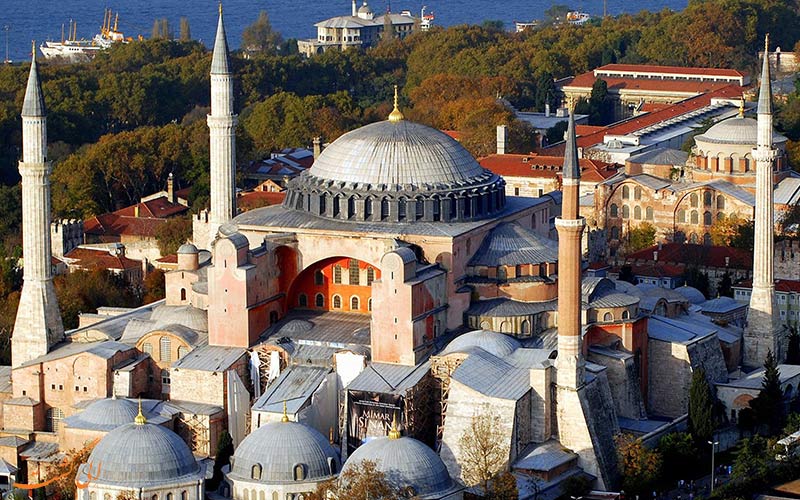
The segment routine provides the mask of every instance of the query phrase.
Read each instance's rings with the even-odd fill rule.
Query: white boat
[[[40,50],[46,59],[58,59],[68,62],[84,62],[90,60],[101,50],[107,49],[115,43],[126,43],[132,39],[125,38],[122,32],[118,30],[118,13],[112,26],[112,10],[105,10],[104,18],[100,33],[96,34],[92,40],[77,39],[77,23],[70,21],[68,35],[65,39],[62,25],[62,38],[61,42],[47,41],[41,44]]]
[[[569,11],[566,15],[566,21],[571,24],[577,25],[581,25],[591,20],[591,15],[585,12],[575,11]]]

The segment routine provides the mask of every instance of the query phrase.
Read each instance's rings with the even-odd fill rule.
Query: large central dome
[[[350,132],[342,136],[325,149],[310,169],[310,174],[322,179],[355,183],[392,185],[392,184],[420,186],[424,184],[465,182],[482,175],[485,171],[477,162],[459,143],[440,131],[420,124],[403,120],[395,123],[386,121],[371,124]]]
[[[349,221],[396,222],[459,222],[486,218],[502,210],[505,203],[504,182],[501,177],[485,169],[457,142],[438,130],[419,124],[400,119],[370,124],[341,136],[323,151],[310,169],[291,181],[284,207],[310,213],[316,216]]]

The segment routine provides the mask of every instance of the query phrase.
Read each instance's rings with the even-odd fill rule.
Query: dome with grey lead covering
[[[755,119],[741,116],[737,116],[719,122],[708,129],[704,134],[699,135],[694,139],[699,143],[704,143],[741,145],[755,147],[757,143],[758,137],[757,133],[758,123]],[[787,138],[773,131],[773,143],[779,143],[786,142]]]
[[[394,439],[386,437],[371,440],[357,448],[351,455],[343,467],[343,476],[349,468],[358,467],[361,462],[366,461],[374,462],[377,470],[382,471],[391,486],[405,493],[411,494],[415,497],[428,498],[439,498],[453,490],[455,486],[442,460],[434,451],[418,440],[408,437]]]
[[[163,426],[144,423],[130,423],[110,431],[94,448],[85,464],[81,466],[78,479],[85,482],[91,473],[91,481],[98,485],[109,484],[135,488],[198,480],[203,480],[204,475],[187,444],[175,433]]]
[[[355,221],[394,222],[443,222],[476,220],[485,218],[502,211],[505,204],[504,179],[484,168],[456,141],[440,131],[417,123],[400,119],[374,123],[344,134],[323,151],[310,169],[290,181],[284,207],[308,212],[321,217]]]
[[[96,401],[92,403],[76,416],[82,423],[90,424],[102,429],[110,430],[123,425],[133,422],[138,413],[137,405],[133,402],[129,400],[120,398],[110,398]]]
[[[198,248],[194,245],[190,243],[186,243],[182,245],[181,245],[177,251],[177,254],[195,254],[199,253],[199,252]]]
[[[476,330],[459,336],[452,340],[440,354],[445,355],[455,353],[465,353],[474,348],[480,348],[500,358],[503,358],[511,354],[521,346],[520,342],[508,335],[484,330]]]
[[[336,475],[340,469],[340,460],[337,454],[326,438],[316,430],[303,424],[292,422],[272,422],[258,428],[242,440],[235,452],[228,478],[234,481],[248,481],[271,484],[271,483],[324,480]],[[302,478],[297,478],[298,466],[302,468]]]

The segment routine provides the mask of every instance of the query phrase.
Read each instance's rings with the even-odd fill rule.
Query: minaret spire
[[[574,113],[570,111],[562,176],[563,203],[561,217],[556,218],[555,223],[559,238],[558,287],[558,356],[556,362],[558,386],[576,390],[584,385],[584,362],[582,350],[581,305],[581,240],[586,221],[579,214],[580,169],[575,130]]]
[[[238,118],[234,111],[233,76],[230,67],[228,46],[224,24],[222,5],[220,2],[218,24],[211,65],[211,112],[207,120],[210,131],[210,209],[207,242],[195,241],[205,247],[215,236],[219,226],[228,222],[235,216],[235,191],[236,149],[235,134]]]
[[[47,160],[46,112],[38,72],[35,43],[33,43],[32,61],[21,115],[23,128],[23,157],[19,164],[19,171],[22,178],[23,230],[23,286],[12,338],[12,366],[16,367],[39,356],[46,354],[52,346],[63,338],[64,330],[52,280],[50,229],[50,183],[51,165]]]
[[[777,152],[773,146],[773,113],[770,70],[769,65],[769,38],[767,34],[765,41],[757,114],[757,145],[752,154],[756,164],[756,180],[754,244],[753,286],[744,337],[744,366],[757,368],[764,362],[767,352],[771,350],[779,361],[783,358],[783,331],[778,314],[774,285],[774,194],[773,173]]]

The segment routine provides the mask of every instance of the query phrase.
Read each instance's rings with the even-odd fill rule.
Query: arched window
[[[326,197],[325,193],[321,193],[319,199],[319,214],[323,216],[326,212]]]
[[[187,347],[183,346],[179,346],[178,349],[178,359],[180,359],[185,356],[188,352],[188,351]]]
[[[154,494],[151,496],[151,500],[158,500],[159,498],[158,494]]]
[[[713,195],[710,191],[706,191],[704,194],[704,205],[707,206],[711,206],[712,204]]]
[[[611,204],[610,209],[610,216],[613,217],[618,217],[618,206],[615,204]]]
[[[301,307],[307,307],[308,303],[308,299],[306,295],[307,294],[301,293],[298,297],[298,306]]]
[[[711,225],[713,221],[712,220],[712,215],[710,211],[706,211],[705,213],[704,211],[704,225]]]
[[[689,237],[689,243],[693,244],[697,244],[698,242],[698,237],[696,233],[691,233]]]
[[[351,296],[351,310],[356,311],[360,309],[360,302],[358,297],[357,296],[353,296],[352,298]]]
[[[153,349],[152,344],[148,342],[144,342],[142,346],[142,351],[145,353],[152,355]]]
[[[181,288],[180,293],[180,299],[181,301],[185,301],[186,299],[186,290],[185,288]]]
[[[388,199],[384,198],[381,201],[381,220],[386,219],[389,215],[389,203]]]
[[[338,470],[336,460],[332,457],[328,457],[328,466],[330,475],[333,475],[337,474]]]
[[[641,220],[642,213],[641,212],[641,207],[640,205],[636,205],[634,208],[634,219],[639,220]]]
[[[324,284],[324,275],[322,270],[319,269],[314,272],[314,279],[315,285],[319,286]]]
[[[497,278],[500,280],[506,280],[507,278],[507,271],[505,266],[498,266],[497,271]]]
[[[608,322],[612,321],[613,319],[613,317],[611,313],[610,312],[606,312],[603,317],[603,321]]]
[[[618,240],[619,238],[619,228],[615,226],[612,226],[610,231],[612,240]]]
[[[272,496],[272,500],[279,500],[279,493],[277,491],[273,491]]]
[[[89,500],[97,500],[97,493],[93,491],[89,494]],[[4,479],[7,479],[5,478],[7,477],[3,476]]]
[[[260,480],[262,475],[262,468],[260,464],[256,464],[252,466],[251,471],[251,479],[253,479]]]
[[[111,495],[109,493],[105,493],[103,496],[103,499],[106,500],[111,500]]]
[[[188,500],[188,492],[185,490],[184,489],[181,493],[181,500]]]
[[[509,322],[505,321],[502,321],[500,325],[500,332],[505,333],[511,333]]]
[[[622,319],[625,320],[630,318],[630,314],[628,310],[627,309],[622,312]]]
[[[341,309],[342,305],[341,297],[337,294],[332,297],[332,304],[334,309]]]
[[[294,480],[297,481],[301,481],[305,479],[305,468],[303,464],[296,464],[293,468],[294,476]]]
[[[680,223],[685,223],[686,221],[686,213],[684,209],[679,209],[677,213],[677,222]]]
[[[699,222],[699,215],[697,211],[695,210],[694,210],[691,212],[690,219],[691,224],[698,224]]]
[[[369,298],[368,301],[368,311],[372,311],[372,298]]]
[[[372,216],[373,212],[373,198],[369,197],[365,199],[364,212],[364,219],[368,219]]]
[[[674,235],[673,236],[673,241],[677,243],[684,243],[685,239],[685,234],[681,231],[675,231]]]
[[[690,201],[691,207],[696,208],[698,205],[698,197],[696,193],[692,193],[690,196]]]
[[[415,201],[415,209],[416,219],[418,220],[423,218],[424,214],[424,203],[422,198],[416,198]]]
[[[335,284],[341,284],[342,282],[342,267],[338,264],[333,267],[333,280]]]
[[[262,491],[259,491],[259,500],[266,500],[266,494],[264,490],[260,490]]]
[[[324,307],[324,297],[321,293],[317,293],[315,297],[315,306],[318,307]]]
[[[651,206],[647,206],[645,212],[645,216],[646,220],[651,221],[654,219],[654,211],[652,207]]]
[[[705,233],[703,237],[703,244],[707,246],[710,246],[712,243],[712,239],[710,234],[709,233]]]
[[[405,198],[400,198],[398,201],[398,217],[401,221],[406,219],[406,206],[407,202]]]
[[[725,208],[725,200],[724,196],[720,194],[720,195],[717,196],[717,209],[722,210],[726,209]]]
[[[630,198],[630,189],[628,185],[624,185],[622,191],[622,198],[626,200]]]
[[[165,336],[161,336],[159,343],[159,355],[160,361],[170,362],[172,360],[171,347],[171,339]]]
[[[360,272],[359,265],[358,261],[354,259],[350,259],[348,265],[349,263],[349,285],[360,285]]]
[[[623,205],[622,210],[622,217],[623,219],[627,219],[630,218],[630,209],[628,205]]]
[[[527,320],[523,320],[521,324],[521,333],[524,334],[529,334],[530,332],[530,322]]]
[[[60,425],[61,420],[64,418],[64,414],[62,410],[54,407],[47,410],[46,413],[46,429],[51,432],[58,432]]]
[[[372,282],[374,281],[375,275],[374,269],[372,267],[368,267],[367,269],[366,278],[367,282],[366,283],[367,286],[371,286]]]
[[[173,494],[170,492],[169,491],[166,495],[166,500],[173,500]]]
[[[636,200],[641,200],[642,190],[640,186],[636,186],[634,189],[634,199]]]

